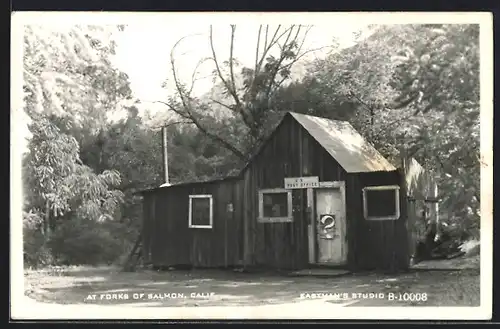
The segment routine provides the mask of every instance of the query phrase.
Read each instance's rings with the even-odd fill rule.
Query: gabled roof
[[[339,164],[347,173],[386,171],[392,171],[397,169],[385,158],[369,143],[346,121],[341,121],[328,119],[315,116],[301,114],[293,112],[288,112],[277,126],[271,135],[279,128],[288,115],[290,116],[306,130]],[[223,179],[218,179],[206,181],[187,182],[168,185],[163,184],[159,187],[140,192],[145,192],[167,187],[192,184],[213,182],[228,179],[234,179],[239,178],[254,159],[260,153],[267,140],[250,159],[237,176],[229,176]]]
[[[287,112],[340,164],[345,171],[349,173],[381,171],[390,171],[397,169],[385,158],[368,142],[346,121],[341,121],[333,120],[291,112]]]

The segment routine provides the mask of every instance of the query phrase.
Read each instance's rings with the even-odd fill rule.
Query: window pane
[[[263,193],[263,217],[288,217],[288,194],[285,192],[281,193]]]
[[[192,225],[210,225],[210,198],[192,198]]]
[[[395,196],[396,190],[391,189],[389,190],[365,190],[365,195],[367,207],[367,217],[381,217],[394,216],[396,213],[396,200]]]

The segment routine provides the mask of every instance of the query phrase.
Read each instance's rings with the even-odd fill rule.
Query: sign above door
[[[315,176],[307,176],[305,177],[293,177],[285,178],[284,181],[284,188],[287,189],[294,189],[311,188],[315,188],[320,186],[319,181],[319,177]]]

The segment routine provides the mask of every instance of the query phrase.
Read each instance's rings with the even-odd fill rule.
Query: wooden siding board
[[[179,186],[161,190],[147,195],[148,200],[153,200],[154,208],[156,214],[154,222],[148,219],[149,226],[146,239],[150,238],[150,243],[152,250],[152,262],[156,265],[163,266],[190,265],[204,267],[216,267],[234,265],[238,262],[240,250],[238,235],[232,232],[238,232],[238,220],[242,220],[241,216],[235,214],[242,209],[234,206],[240,204],[235,202],[234,198],[237,185],[231,181],[221,183]],[[211,194],[213,198],[214,221],[212,229],[194,228],[188,228],[189,194]],[[233,203],[233,213],[227,212],[227,203]]]
[[[400,184],[401,188],[400,193],[400,211],[402,215],[406,218],[401,228],[402,233],[400,245],[403,250],[397,255],[397,263],[400,268],[405,269],[409,268],[411,255],[413,254],[412,238],[410,228],[411,226],[409,221],[407,195],[406,185],[404,182],[404,171],[400,169],[400,178],[401,182]]]
[[[154,214],[154,199],[155,195],[148,195],[143,197],[142,203],[143,207],[142,212],[143,219],[142,236],[141,234],[143,248],[142,249],[142,255],[145,263],[151,263],[151,235],[148,233],[151,232],[152,223],[155,217]]]
[[[414,158],[404,158],[401,170],[403,177],[404,195],[406,199],[405,205],[406,205],[405,213],[408,218],[408,223],[407,227],[408,235],[408,241],[407,246],[409,256],[414,255],[417,241],[422,238],[425,231],[426,223],[421,218],[420,214],[425,205],[425,198],[434,194],[433,190],[436,183],[430,172],[427,172]],[[437,220],[438,213],[432,212],[431,211],[429,220]]]
[[[304,168],[308,168],[308,175],[320,177],[320,181],[331,180],[343,180],[345,176],[344,171],[316,140],[312,138],[304,128],[290,118],[284,122],[250,165],[244,176],[245,186],[251,189],[248,193],[252,195],[253,209],[256,209],[256,194],[259,189],[283,187],[284,178],[302,176],[304,172]],[[247,218],[249,227],[255,227],[254,231],[248,231],[251,251],[255,258],[255,265],[261,265],[285,268],[297,268],[305,266],[309,263],[309,247],[307,230],[309,222],[305,190],[294,193],[293,204],[293,215],[294,221],[290,223],[256,223],[256,212]]]
[[[355,270],[357,266],[358,260],[358,244],[363,241],[356,238],[358,235],[358,230],[359,224],[358,224],[361,220],[359,217],[359,209],[360,207],[357,193],[355,192],[359,189],[358,182],[355,175],[347,175],[346,180],[346,215],[347,219],[346,224],[347,231],[348,257],[348,266],[351,270]]]
[[[400,221],[365,221],[363,213],[362,188],[366,186],[401,184],[401,173],[394,172],[347,173],[332,157],[300,124],[288,116],[243,173],[240,180],[235,180],[196,184],[161,189],[154,193],[154,216],[145,212],[149,225],[154,262],[172,265],[188,263],[199,266],[223,266],[234,265],[241,261],[247,266],[258,265],[292,269],[306,267],[309,263],[308,225],[315,212],[307,213],[307,190],[293,190],[293,223],[258,223],[258,189],[283,187],[284,177],[318,176],[321,181],[345,181],[347,243],[348,247],[347,264],[350,269],[387,268],[396,263],[403,264],[408,252],[408,237],[406,229],[406,208],[402,207]],[[214,225],[212,229],[188,229],[188,198],[189,194],[212,194],[214,198]],[[226,207],[230,201],[233,205],[233,213],[228,213]]]
[[[407,258],[407,246],[406,215],[401,212],[399,219],[378,221],[372,220],[366,220],[362,211],[362,188],[367,186],[388,185],[401,185],[401,174],[397,171],[390,172],[369,173],[353,175],[352,180],[358,180],[355,190],[359,190],[359,195],[356,199],[359,211],[356,234],[359,238],[359,242],[353,242],[356,249],[357,266],[364,269],[380,269],[389,270],[404,267],[404,263],[400,260]],[[356,206],[351,201],[351,207]],[[400,193],[400,202],[402,201]]]

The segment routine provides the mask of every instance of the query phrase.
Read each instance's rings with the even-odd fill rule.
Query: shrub
[[[108,225],[98,222],[75,218],[61,223],[60,224],[48,243],[51,250],[58,263],[64,265],[93,265],[112,264],[123,252],[126,245],[117,230],[113,230],[114,227],[119,225]]]
[[[25,227],[23,230],[23,258],[25,267],[37,268],[44,267],[49,265],[53,265],[55,262],[54,258],[50,249],[45,242],[42,233],[38,229],[29,227]]]
[[[37,268],[52,265],[54,262],[51,251],[45,242],[45,240],[43,235],[39,228],[41,223],[41,219],[36,212],[25,212],[23,215],[23,259],[25,267]]]

